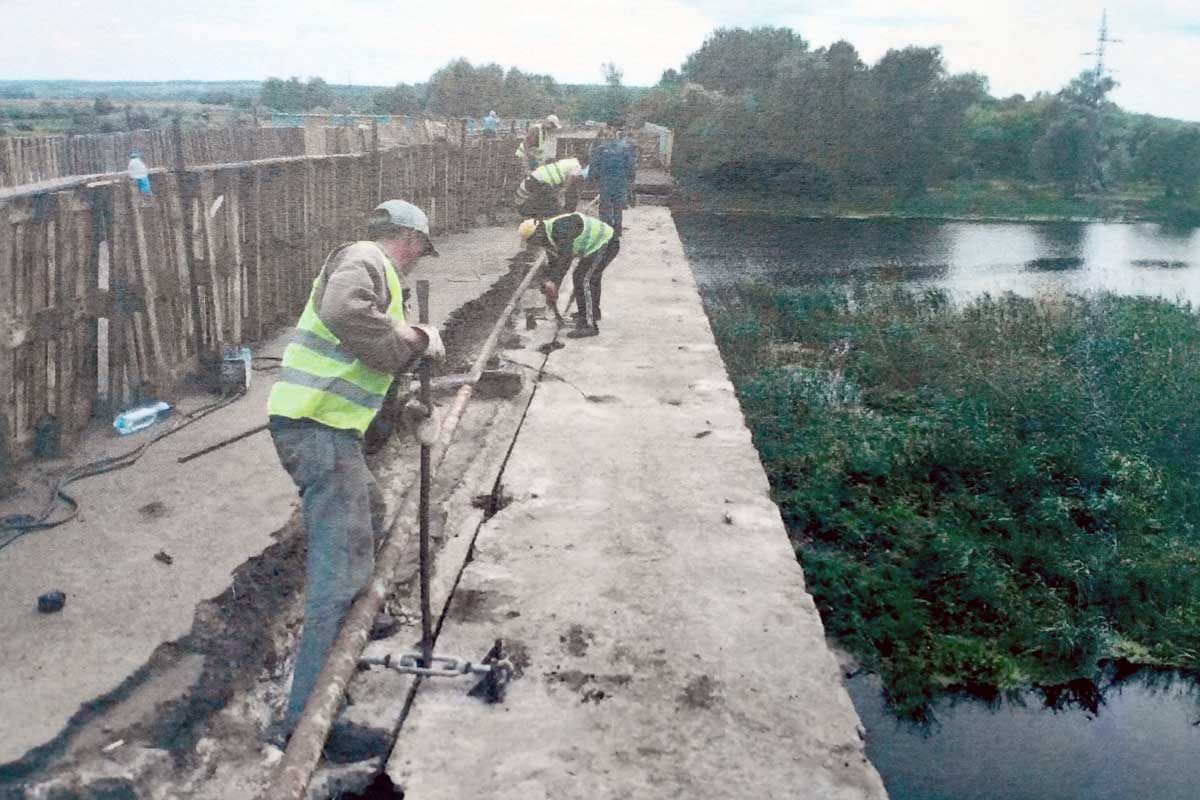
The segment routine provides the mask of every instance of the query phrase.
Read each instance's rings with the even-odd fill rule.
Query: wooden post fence
[[[383,198],[403,197],[425,208],[438,234],[466,229],[509,205],[520,166],[512,156],[517,139],[450,136],[462,144],[443,141],[384,148],[379,125],[371,125],[367,152],[315,156],[287,155],[303,149],[303,129],[273,129],[270,135],[211,137],[176,127],[141,144],[158,161],[151,177],[152,194],[144,197],[122,171],[131,139],[101,141],[83,136],[62,142],[60,157],[74,165],[96,166],[120,157],[114,174],[53,189],[31,189],[0,196],[0,468],[31,442],[38,421],[47,413],[58,418],[67,437],[85,428],[95,412],[105,416],[142,399],[174,396],[181,377],[218,353],[220,347],[262,338],[295,319],[326,253],[337,244],[364,234],[366,213]],[[251,159],[197,167],[197,158],[241,155]],[[0,139],[0,153],[16,152],[13,142]],[[0,168],[11,174],[13,160],[0,158]],[[281,155],[255,160],[253,156],[283,151]]]

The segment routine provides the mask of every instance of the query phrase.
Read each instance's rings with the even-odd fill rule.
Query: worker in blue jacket
[[[635,177],[637,154],[632,142],[622,136],[610,134],[605,131],[592,149],[587,178],[599,187],[599,218],[612,227],[618,238],[622,233],[623,211],[629,204],[629,200]]]

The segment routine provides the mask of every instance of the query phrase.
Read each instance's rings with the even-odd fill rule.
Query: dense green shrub
[[[1190,308],[1155,299],[1116,297],[1045,299],[985,296],[962,308],[953,307],[942,293],[875,286],[848,289],[786,290],[747,286],[714,303],[714,324],[772,486],[829,632],[883,677],[897,711],[914,713],[946,688],[1059,683],[1094,672],[1099,658],[1123,657],[1139,663],[1200,667],[1200,319]]]

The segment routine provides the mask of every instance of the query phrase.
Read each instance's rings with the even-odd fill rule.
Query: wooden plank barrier
[[[74,137],[72,165],[106,166],[134,142],[166,169],[151,175],[152,194],[144,197],[129,179],[117,174],[64,189],[21,192],[0,201],[0,442],[25,449],[45,414],[58,418],[68,442],[96,416],[109,420],[115,411],[148,398],[175,399],[182,379],[223,346],[253,341],[294,323],[325,255],[339,243],[364,236],[366,214],[381,198],[404,197],[428,212],[436,235],[466,229],[510,206],[513,189],[522,176],[514,153],[516,138],[467,137],[465,147],[438,141],[342,155],[294,156],[304,148],[303,128],[229,130],[220,138],[208,132],[182,132],[179,140],[136,134],[123,140]],[[189,167],[193,159],[234,158],[227,164]],[[25,148],[0,139],[0,153]],[[0,159],[3,175],[11,175],[15,161]]]
[[[132,150],[140,151],[144,162],[151,168],[174,166],[171,133],[168,128],[106,134],[67,136],[29,136],[0,138],[0,188],[17,187],[38,182],[76,176],[101,175],[125,171]],[[194,130],[185,132],[185,157],[189,166],[305,155],[304,131],[296,128],[244,128]]]

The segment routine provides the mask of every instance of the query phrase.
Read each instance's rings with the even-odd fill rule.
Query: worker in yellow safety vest
[[[368,240],[345,244],[331,252],[313,283],[309,298],[285,351],[280,372],[268,398],[269,427],[279,459],[299,489],[308,541],[304,623],[286,716],[269,736],[273,741],[286,738],[298,720],[328,652],[356,594],[366,585],[373,570],[375,545],[383,532],[383,506],[363,454],[363,435],[381,407],[395,376],[411,369],[420,356],[441,359],[446,353],[438,330],[432,326],[407,324],[400,280],[424,255],[438,256],[430,239],[428,219],[421,209],[403,200],[388,200],[377,207],[368,221]],[[431,442],[436,430],[430,410],[417,407],[408,419],[419,437]]]
[[[574,212],[578,203],[580,186],[585,176],[583,163],[577,158],[566,158],[549,162],[534,169],[518,186],[515,193],[515,209],[524,218],[552,216],[565,212]]]
[[[575,329],[567,333],[568,338],[579,338],[599,335],[598,324],[600,317],[601,281],[603,273],[619,252],[620,238],[614,236],[613,228],[600,220],[583,214],[573,213],[542,219],[525,219],[517,231],[528,247],[541,247],[547,251],[550,261],[551,286],[546,290],[548,299],[556,302],[558,286],[565,276],[573,258],[578,257],[578,262],[573,273],[574,297],[577,309]]]
[[[543,161],[545,157],[544,149],[547,130],[558,130],[561,126],[559,119],[555,114],[548,114],[541,123],[531,126],[518,146],[515,155],[529,171],[536,169]]]

